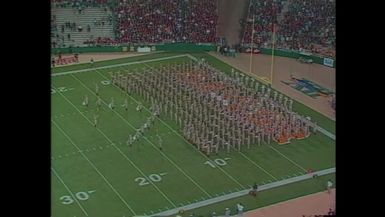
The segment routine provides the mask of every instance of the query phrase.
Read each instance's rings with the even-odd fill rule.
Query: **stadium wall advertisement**
[[[275,49],[274,54],[274,55],[284,57],[295,58],[293,59],[306,58],[312,60],[312,62],[322,65],[323,65],[335,68],[336,61],[334,59],[321,57],[320,56],[310,55],[308,53],[298,52],[299,51],[285,50]],[[266,48],[261,48],[261,53],[264,54],[271,55],[272,53],[272,49]]]
[[[217,46],[213,44],[209,44],[175,43],[169,43],[167,44],[138,45],[107,46],[101,46],[79,47],[57,48],[51,48],[52,54],[58,54],[59,52],[63,54],[74,53],[81,53],[122,52],[134,51],[143,52],[149,52],[150,47],[152,52],[155,50],[160,51],[188,52],[216,51],[217,51]],[[277,56],[293,58],[295,59],[304,58],[311,60],[311,62],[326,66],[335,68],[336,62],[334,59],[321,57],[306,53],[307,54],[296,51],[276,49],[274,53]],[[261,48],[260,51],[263,54],[272,55],[272,49],[268,48]]]
[[[52,48],[52,54],[63,53],[61,54],[74,53],[86,53],[107,52],[121,52],[134,51],[143,52],[148,46],[151,47],[151,50],[166,51],[184,51],[188,52],[211,51],[216,51],[216,46],[212,44],[199,44],[177,43],[170,43],[166,44],[142,45],[132,45],[126,46],[128,45],[116,46],[99,46],[79,47],[57,48]]]

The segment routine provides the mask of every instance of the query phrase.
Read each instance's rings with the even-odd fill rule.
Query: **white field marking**
[[[92,190],[87,192],[90,193],[90,194],[95,192],[97,190]]]
[[[227,194],[223,192],[223,196],[220,196],[202,201],[195,200],[195,203],[194,203],[162,212],[151,215],[152,217],[161,216],[170,216],[175,214],[182,210],[186,211],[213,204],[231,199],[240,197],[248,194],[251,189],[247,189]],[[290,178],[291,179],[282,180],[267,184],[259,186],[258,191],[263,191],[294,183],[299,182],[304,180],[313,179],[313,176],[309,174],[299,176]],[[331,168],[314,172],[320,176],[335,173],[335,167]]]
[[[166,126],[175,134],[182,138],[188,144],[190,144],[186,139],[171,127],[161,119],[159,117],[155,117]],[[233,181],[239,185],[239,186],[244,187],[244,186],[233,177],[220,167],[216,167],[220,170],[226,175]],[[212,160],[209,158],[204,154],[196,149],[193,150],[195,150],[201,155],[208,160]],[[127,93],[125,94],[131,98],[131,99],[137,103],[138,103],[138,101]],[[147,107],[145,106],[143,106],[144,110],[145,110],[151,114],[151,113]],[[107,77],[102,74],[98,71],[98,75],[99,73],[102,77],[107,78]],[[160,153],[163,155],[163,152]],[[117,87],[116,85],[113,86]],[[144,139],[148,140],[147,138]],[[159,151],[157,148],[156,149]],[[191,178],[190,180],[192,180]]]
[[[64,131],[59,125],[58,126],[54,120],[51,120],[51,121],[63,134],[80,152],[83,157],[103,179],[115,193],[119,198],[134,215],[136,215],[135,211],[132,209],[120,194],[112,185],[107,179],[97,168],[88,158],[73,141]]]
[[[154,143],[149,140],[146,136],[143,136],[143,138],[153,146],[155,150],[156,150],[172,164],[184,175],[191,181],[202,191],[208,196],[211,197],[211,195],[205,190],[188,175],[184,172],[185,171],[181,168],[166,155],[165,156],[164,152],[160,151]],[[136,128],[130,123],[119,113],[112,109],[111,109],[114,113],[120,117],[125,123],[133,129],[135,130]],[[74,77],[77,80],[88,90],[92,93],[93,93],[85,84],[73,75],[70,76]],[[106,105],[108,104],[102,99],[101,101]],[[142,175],[145,177],[146,177],[144,174]],[[100,74],[99,71],[98,73]]]
[[[278,180],[277,178],[267,171],[262,167],[248,157],[241,152],[238,152],[251,163],[260,169],[265,173],[268,174],[268,175],[276,180]]]
[[[287,156],[280,152],[271,145],[269,145],[270,148],[274,150],[289,161],[304,171],[307,172],[307,170],[292,160],[287,157]]]
[[[333,140],[335,140],[335,135],[325,129],[320,127],[321,126],[317,126],[317,130]]]
[[[69,188],[64,182],[59,175],[52,166],[51,169],[56,176],[64,186],[70,194],[73,199],[78,204],[81,209],[85,214],[87,217],[88,215],[88,214],[77,199]]]
[[[161,173],[158,175],[163,176],[167,174],[168,173]]]
[[[128,161],[129,161],[132,166],[138,171],[140,172],[143,177],[147,177],[140,168],[139,168],[122,152],[120,148],[115,145],[111,139],[98,128],[95,129],[100,133],[110,142],[112,146],[114,146],[117,151]],[[150,180],[148,181],[162,194],[164,198],[170,202],[175,208],[176,206],[161,190]],[[70,101],[62,94],[60,95],[69,103],[78,111],[80,112],[80,110]],[[87,118],[84,114],[80,113],[92,126],[93,124],[93,122]],[[106,103],[102,100],[102,102]]]
[[[224,158],[224,160],[227,160],[225,161],[232,159],[230,158]]]
[[[186,53],[182,55],[179,55],[164,57],[152,59],[140,61],[136,61],[128,63],[117,64],[105,66],[95,68],[91,68],[79,70],[70,71],[59,73],[54,73],[50,75],[53,76],[57,76],[70,74],[82,72],[92,71],[100,69],[114,68],[117,67],[130,65],[146,63],[147,62],[152,62],[165,60],[170,59],[178,58],[183,57],[187,57]]]

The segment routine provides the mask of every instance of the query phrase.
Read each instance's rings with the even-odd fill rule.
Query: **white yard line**
[[[245,186],[240,183],[233,177],[224,170],[222,168],[218,167],[216,167],[220,170],[232,180],[240,186],[240,187],[245,188]],[[189,144],[190,144],[186,139],[177,132],[161,119],[157,117],[157,119],[161,122],[177,135],[178,135],[185,141]],[[208,160],[212,160],[209,158],[201,152],[195,149],[193,150],[195,150],[205,158]],[[138,101],[127,93],[124,93],[128,96],[134,101],[137,103],[138,103]],[[109,79],[98,71],[98,75],[99,74],[106,79],[110,80]],[[151,113],[147,107],[145,106],[142,107],[148,112]],[[114,86],[118,88],[118,89],[120,88],[116,85],[112,84]]]
[[[296,166],[303,170],[305,172],[307,172],[307,170],[303,167],[289,158],[285,155],[279,151],[271,145],[269,145],[269,147],[285,158]]]
[[[262,167],[248,157],[241,152],[237,152],[239,153],[250,162],[254,165],[261,169],[261,170],[267,174],[271,177],[276,180],[278,180],[277,178],[267,171]]]
[[[154,217],[159,216],[168,216],[176,214],[181,210],[187,211],[190,210],[209,205],[227,200],[243,196],[249,194],[250,189],[240,191],[236,192],[213,198],[206,200],[201,201],[169,210],[150,215]],[[326,170],[317,171],[311,174],[307,174],[299,176],[294,177],[287,179],[274,182],[259,186],[258,188],[258,192],[263,191],[270,189],[279,187],[285,185],[294,183],[310,179],[312,179],[314,174],[316,174],[319,176],[335,173],[335,168],[333,167],[334,168],[324,169]]]
[[[52,171],[64,186],[70,194],[73,199],[79,206],[86,216],[88,216],[88,214],[78,200],[69,188],[64,182],[59,175],[52,166],[51,169]]]
[[[146,60],[141,61],[137,61],[126,63],[109,65],[100,67],[84,69],[71,71],[64,72],[58,73],[51,73],[51,76],[58,76],[76,73],[82,72],[93,71],[99,69],[104,69],[113,68],[121,66],[125,66],[129,65],[138,64],[149,62],[161,61],[164,60],[177,58],[182,57],[187,57],[186,53],[182,55],[179,55],[164,57]]]
[[[317,130],[333,140],[335,140],[335,135],[325,129],[320,127],[321,126],[317,126]]]
[[[128,204],[120,194],[113,186],[108,180],[97,168],[80,149],[67,134],[55,121],[51,119],[51,122],[56,126],[71,143],[79,151],[83,157],[92,167],[103,179],[109,186],[119,198],[134,215],[136,215],[135,211],[132,209],[130,205],[128,205]]]
[[[173,165],[186,177],[193,183],[203,192],[209,197],[212,197],[207,191],[196,182],[181,168],[174,162],[163,152],[158,149],[154,143],[149,140],[146,136],[143,136],[143,138],[153,146],[155,150],[156,150],[164,157]],[[116,114],[129,126],[133,129],[135,130],[136,128],[117,112],[113,109],[109,109],[111,110]],[[76,79],[79,83],[91,93],[96,96],[96,94],[85,85],[80,79],[76,78],[76,76],[72,75],[72,77]],[[104,100],[100,100],[106,105],[108,105]]]
[[[168,198],[166,194],[157,187],[145,174],[140,168],[136,166],[136,164],[129,159],[121,150],[120,148],[115,145],[111,139],[107,136],[98,128],[95,129],[104,136],[111,144],[126,160],[130,162],[130,163],[142,176],[147,178],[148,182],[150,182],[167,201],[175,207],[177,206]],[[60,95],[70,104],[88,121],[92,126],[93,124],[93,122],[88,119],[76,106],[61,93],[59,92]]]

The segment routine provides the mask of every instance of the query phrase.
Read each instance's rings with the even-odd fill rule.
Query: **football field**
[[[207,200],[213,204],[237,197],[234,193],[247,191],[255,183],[261,186],[276,183],[285,184],[303,181],[308,170],[325,171],[325,175],[334,173],[335,161],[335,141],[321,132],[302,140],[295,140],[286,145],[270,144],[252,145],[250,149],[244,149],[240,152],[234,150],[229,153],[222,151],[217,155],[207,156],[198,150],[183,137],[180,127],[163,113],[155,120],[154,125],[144,134],[143,138],[130,147],[126,143],[128,135],[132,134],[143,125],[151,114],[149,110],[150,104],[138,95],[130,95],[111,83],[111,73],[145,68],[155,68],[168,63],[178,63],[195,59],[192,55],[169,53],[160,53],[101,63],[85,64],[53,70],[51,77],[51,120],[52,146],[51,155],[52,217],[124,217],[146,215],[162,215],[170,210],[177,210],[189,205],[198,208]],[[294,107],[298,113],[312,116],[324,130],[334,134],[334,122],[296,102]],[[102,103],[96,127],[94,125],[97,96],[95,92],[96,83],[99,88],[99,93]],[[228,72],[232,69],[226,64],[207,57],[208,61],[221,70]],[[158,148],[158,135],[162,136],[163,144],[162,151]],[[145,108],[139,112],[135,109],[141,102]],[[108,106],[113,98],[116,106],[113,110]],[[89,100],[89,106],[82,105],[86,95]],[[122,106],[127,98],[129,107],[126,109]],[[276,201],[281,201],[280,194],[275,194]],[[193,55],[201,57],[205,53]],[[304,177],[299,180],[294,177]]]

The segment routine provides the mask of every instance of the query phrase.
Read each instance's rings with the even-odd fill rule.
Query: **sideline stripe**
[[[154,217],[159,216],[168,216],[176,214],[181,210],[187,211],[193,209],[205,206],[223,201],[243,196],[248,194],[250,190],[251,189],[248,189],[244,190],[232,193],[206,200],[197,202],[195,203],[180,207],[151,215],[152,216]],[[317,171],[311,174],[307,174],[275,182],[263,185],[258,187],[258,192],[270,189],[279,187],[285,185],[310,179],[312,179],[314,174],[316,174],[319,176],[335,173],[335,167],[331,168],[325,170]]]

